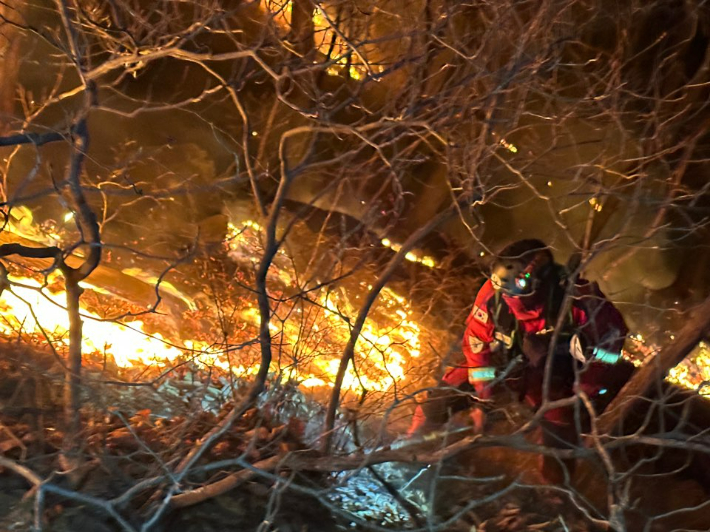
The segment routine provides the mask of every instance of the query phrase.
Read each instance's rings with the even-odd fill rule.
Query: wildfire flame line
[[[357,312],[350,298],[360,298],[357,294],[349,296],[344,289],[317,291],[314,303],[307,309],[300,307],[276,310],[276,317],[281,327],[271,326],[277,340],[296,358],[307,359],[300,371],[303,378],[302,384],[307,387],[332,386],[334,377],[337,373],[342,351],[350,336],[350,322]],[[357,371],[350,367],[345,377],[344,388],[354,390],[363,387],[375,391],[385,391],[395,383],[406,380],[406,368],[410,366],[412,359],[421,355],[421,326],[412,319],[413,311],[407,300],[386,287],[380,294],[380,303],[376,308],[377,320],[371,316],[364,324],[356,349]],[[247,260],[260,254],[259,223],[245,220],[240,226],[230,225],[226,241],[236,260]],[[285,264],[274,264],[274,281],[296,288],[296,278]],[[258,308],[251,306],[241,311],[241,316],[256,327],[259,322]],[[363,282],[360,286],[362,292],[372,287]],[[294,318],[285,318],[294,314]],[[284,318],[279,318],[279,311]]]
[[[276,308],[270,328],[276,345],[289,355],[290,363],[273,369],[309,388],[333,386],[343,348],[349,338],[350,327],[344,316],[354,316],[356,310],[343,290],[323,290],[317,294],[315,302],[307,307],[302,303],[295,309]],[[258,366],[248,363],[236,364],[214,343],[196,339],[170,341],[160,333],[147,333],[143,320],[135,320],[125,323],[107,320],[89,310],[82,303],[83,331],[82,349],[85,354],[98,353],[112,360],[118,368],[145,367],[168,367],[188,357],[203,365],[215,366],[242,376],[256,373]],[[383,391],[406,378],[405,369],[412,358],[420,355],[420,326],[411,318],[412,310],[404,298],[387,288],[381,294],[378,317],[387,323],[380,325],[369,319],[363,328],[356,352],[357,372],[351,368],[344,381],[344,389],[358,390],[363,386],[372,391]],[[46,335],[55,347],[62,349],[68,344],[68,316],[66,310],[66,293],[62,291],[53,292],[37,280],[29,277],[10,276],[12,287],[4,291],[0,300],[0,334],[10,338],[20,335]],[[246,221],[238,228],[232,225],[225,241],[230,250],[245,257],[254,258],[260,250],[253,247],[262,228],[256,222]],[[34,221],[30,209],[19,208],[6,230],[45,245],[58,245],[58,235],[47,235]],[[261,317],[255,305],[248,305],[239,312],[240,319],[252,326],[254,338]],[[284,268],[275,265],[272,269],[276,279],[283,283],[294,283],[294,276]],[[162,282],[161,289],[167,286],[170,293],[194,306],[193,302],[176,287]],[[131,275],[152,283],[153,278],[146,272],[131,271]],[[254,360],[257,348],[245,348],[245,359]],[[102,293],[111,291],[82,282],[82,287]]]
[[[282,304],[275,308],[270,329],[275,343],[286,362],[271,369],[310,388],[333,386],[343,349],[350,336],[350,322],[358,310],[352,299],[359,299],[371,286],[362,281],[359,293],[347,293],[343,288],[323,290],[315,293],[313,302],[295,301],[290,307]],[[144,321],[136,320],[124,323],[103,319],[83,306],[81,311],[84,319],[82,348],[84,353],[98,353],[110,358],[119,368],[146,367],[164,368],[189,358],[202,365],[216,367],[243,377],[257,372],[258,349],[254,345],[260,318],[259,312],[254,304],[247,304],[237,311],[252,341],[245,341],[236,362],[229,355],[229,348],[220,348],[218,343],[199,339],[169,340],[160,333],[147,333]],[[407,370],[420,355],[423,331],[406,299],[386,287],[362,330],[355,352],[356,370],[351,366],[345,378],[344,389],[356,390],[364,387],[372,391],[384,391],[408,379]],[[63,348],[68,342],[68,317],[65,305],[66,293],[51,291],[33,278],[10,276],[12,287],[5,290],[0,298],[0,334],[10,338],[20,335],[47,335],[54,346]],[[669,381],[710,397],[710,347],[702,341],[691,355],[668,374]],[[238,226],[230,225],[225,243],[235,260],[252,262],[261,253],[260,224],[246,220]],[[47,234],[34,222],[29,208],[15,208],[6,230],[47,245],[57,245],[57,235]],[[272,265],[272,280],[296,288],[296,277],[288,268],[289,260]],[[171,284],[168,291],[194,307],[193,301]],[[105,293],[104,288],[81,284],[86,288]],[[154,280],[147,272],[140,275],[147,282]],[[643,339],[637,334],[632,340],[643,344]]]

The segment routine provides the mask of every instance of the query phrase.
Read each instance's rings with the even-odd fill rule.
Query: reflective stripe
[[[593,350],[594,357],[598,360],[605,363],[610,364],[615,364],[619,361],[621,357],[620,353],[616,353],[608,351],[598,347]]]
[[[469,368],[469,381],[474,382],[489,381],[495,379],[495,368],[491,367],[480,367],[476,368]]]

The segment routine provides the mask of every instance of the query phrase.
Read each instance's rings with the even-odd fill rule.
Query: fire
[[[196,340],[170,341],[159,333],[147,334],[143,321],[137,320],[126,323],[108,321],[83,308],[83,336],[82,349],[84,353],[99,353],[110,357],[119,368],[142,366],[166,367],[188,357],[205,366],[215,366],[225,371],[231,371],[240,376],[256,373],[256,367],[232,366],[223,354],[207,342]],[[270,327],[276,343],[290,351],[313,348],[311,371],[299,371],[294,368],[284,372],[286,377],[299,380],[306,387],[332,386],[332,380],[337,371],[340,355],[349,335],[349,329],[336,307],[344,304],[342,298],[332,295],[322,298],[325,309],[317,315],[311,324],[312,332],[304,336],[302,324],[295,320],[284,320],[280,327],[271,322]],[[357,351],[358,363],[367,369],[358,376],[352,367],[346,376],[344,387],[355,391],[362,386],[372,391],[384,391],[391,387],[393,380],[405,380],[406,359],[420,354],[419,325],[403,317],[398,326],[384,330],[369,322],[365,325]],[[12,289],[5,291],[0,299],[0,334],[10,338],[22,333],[45,335],[55,347],[62,348],[68,344],[68,317],[65,308],[66,292],[50,292],[34,279],[11,277]],[[240,313],[243,319],[257,327],[260,317],[256,307],[248,307]],[[396,302],[396,295],[386,290],[385,298]],[[91,285],[83,284],[83,288],[92,289]]]
[[[350,336],[350,326],[357,313],[357,306],[351,299],[359,299],[371,286],[361,281],[354,295],[343,288],[323,289],[315,293],[313,303],[300,303],[276,309],[274,319],[280,325],[270,324],[274,339],[301,367],[288,371],[299,376],[304,387],[333,386],[332,380],[337,372],[343,350]],[[421,326],[412,319],[413,311],[407,300],[389,288],[384,288],[380,295],[378,304],[364,326],[356,347],[355,360],[356,368],[349,367],[343,386],[354,391],[363,387],[372,391],[386,391],[396,382],[406,381],[406,368],[410,367],[412,359],[421,356]],[[234,260],[250,261],[259,254],[260,243],[259,234],[261,227],[254,221],[245,221],[240,226],[230,225],[227,241]],[[296,278],[289,270],[288,261],[277,258],[274,265],[273,281],[298,292]],[[259,322],[259,312],[254,306],[241,310],[242,319],[256,326]]]
[[[419,263],[430,268],[433,268],[437,267],[436,261],[433,257],[427,256],[421,256],[414,252],[410,251],[405,255],[405,259],[411,262]],[[396,252],[397,252],[401,249],[401,245],[393,242],[387,238],[381,240],[382,245],[391,249]]]
[[[368,286],[362,281],[353,296],[341,288],[320,290],[313,293],[314,301],[276,306],[270,326],[278,361],[272,369],[284,377],[297,380],[306,388],[332,387],[342,353],[350,334],[350,324],[358,311],[354,301],[361,298]],[[82,349],[85,354],[99,354],[112,361],[119,368],[147,367],[166,368],[188,358],[198,364],[232,372],[240,377],[257,372],[258,345],[243,349],[242,364],[237,363],[212,343],[203,339],[170,339],[159,333],[148,333],[144,321],[136,320],[121,323],[106,319],[82,307],[83,335]],[[389,288],[384,288],[374,311],[376,318],[365,322],[356,350],[355,368],[349,368],[343,388],[355,390],[385,391],[406,379],[405,369],[421,352],[421,327],[412,318],[413,311],[407,301]],[[65,291],[52,291],[34,278],[10,276],[12,287],[4,291],[0,299],[0,334],[7,337],[30,336],[48,339],[57,351],[62,352],[68,343],[68,320]],[[251,264],[259,260],[261,227],[257,222],[245,221],[238,227],[231,225],[225,243],[234,259]],[[59,244],[59,235],[47,234],[34,221],[30,209],[16,208],[6,230],[45,245]],[[296,280],[288,268],[289,261],[282,250],[272,266],[270,282],[284,286],[293,286]],[[246,333],[255,339],[260,317],[256,304],[247,304],[238,311]],[[174,285],[163,281],[159,287],[184,301],[192,311],[196,308],[194,302]],[[158,278],[139,270],[123,271],[152,285]],[[111,287],[100,287],[82,282],[82,288],[109,295]],[[53,274],[48,284],[56,287],[58,274]]]
[[[668,377],[669,381],[680,386],[693,390],[697,390],[699,394],[710,398],[710,346],[705,342],[701,342],[686,359],[670,371]]]
[[[273,306],[270,326],[275,354],[272,370],[281,377],[298,381],[303,387],[311,389],[331,387],[362,299],[372,287],[364,280],[352,286],[322,287],[307,292],[308,297],[285,297]],[[236,318],[246,346],[238,351],[236,359],[217,343],[204,338],[170,339],[168,335],[148,331],[143,321],[135,320],[121,323],[105,319],[86,308],[82,309],[84,335],[82,349],[85,354],[98,354],[110,360],[119,368],[166,368],[188,359],[204,367],[215,367],[238,376],[254,375],[258,369],[259,346],[246,340],[256,338],[261,317],[254,301],[248,300],[238,308]],[[353,391],[364,389],[383,392],[409,381],[407,370],[421,354],[426,329],[415,319],[416,313],[408,301],[390,288],[384,288],[365,323],[356,346],[355,359],[345,377],[344,388]],[[10,338],[24,336],[46,338],[60,353],[68,343],[68,318],[65,306],[66,294],[61,291],[53,291],[33,278],[11,276],[12,287],[5,290],[0,298],[0,334]],[[669,381],[710,397],[710,357],[710,347],[702,342],[689,357],[670,372]],[[252,267],[261,255],[261,226],[256,222],[248,220],[238,225],[230,225],[224,243],[231,258],[242,266]],[[6,227],[7,231],[46,245],[56,245],[60,237],[44,226],[36,225],[29,209],[15,207]],[[290,258],[281,250],[274,260],[269,279],[272,289],[284,295],[303,293],[305,286],[300,286]],[[177,287],[163,280],[159,288],[183,300],[192,311],[196,308],[194,301]],[[141,270],[129,270],[130,275],[152,284],[158,279]],[[105,294],[111,292],[106,288],[83,283],[85,289]],[[653,349],[646,348],[635,363],[639,364],[653,354]],[[435,266],[433,259],[418,257],[416,261],[429,266]],[[645,348],[647,344],[639,334],[630,339]],[[382,243],[394,249],[396,245],[385,239]],[[436,343],[436,338],[427,337],[425,341]],[[60,285],[50,279],[50,286]]]
[[[678,386],[695,391],[700,395],[710,398],[710,346],[705,342],[700,342],[683,361],[669,371],[666,380]],[[661,348],[641,334],[631,334],[628,338],[630,351],[624,350],[621,355],[637,367],[642,366],[656,356]],[[675,339],[672,334],[670,340]]]
[[[193,300],[188,297],[168,281],[162,280],[157,277],[146,272],[138,268],[124,268],[121,273],[140,279],[151,285],[157,285],[159,284],[161,292],[167,293],[183,301],[190,310],[196,310],[197,308]],[[94,290],[98,290],[98,287],[94,287]]]
[[[7,224],[4,228],[4,230],[32,241],[41,244],[48,246],[55,246],[61,241],[61,237],[57,233],[54,227],[41,227],[35,223],[33,214],[31,210],[24,206],[15,206],[9,211],[7,219]],[[68,219],[73,219],[73,212],[70,218]]]
[[[143,322],[139,320],[124,324],[104,320],[97,315],[84,309],[82,315],[84,319],[82,349],[86,353],[108,353],[118,367],[125,368],[140,364],[147,366],[164,366],[184,356],[186,347],[182,348],[170,343],[159,333],[149,334],[145,332]],[[2,314],[0,321],[0,333],[9,337],[15,336],[19,333],[35,333],[47,336],[55,347],[68,344],[68,316],[65,308],[66,302],[66,293],[62,291],[54,293],[42,288],[40,283],[30,278],[17,278],[9,276],[13,286],[11,290],[6,290],[0,299],[0,307]],[[198,352],[198,360],[204,355],[203,362],[216,363],[214,354],[204,342],[191,342],[189,350]],[[81,284],[85,288],[93,288],[89,285]]]
[[[328,20],[328,14],[323,6],[317,5],[313,12],[312,18],[314,31],[315,48],[324,55],[332,58],[332,65],[326,68],[326,74],[333,76],[339,76],[346,73],[352,79],[358,81],[365,78],[368,72],[368,68],[359,54],[354,54],[352,48],[333,27],[334,16]],[[261,0],[261,5],[270,15],[278,27],[286,31],[290,30],[294,3],[290,0]],[[377,69],[380,73],[385,69],[378,65]]]

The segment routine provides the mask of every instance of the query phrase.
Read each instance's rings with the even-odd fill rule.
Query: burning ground
[[[436,523],[450,530],[594,530],[604,516],[603,480],[595,466],[585,468],[582,484],[556,492],[540,485],[532,454],[515,450],[522,441],[505,439],[532,414],[514,402],[497,404],[492,414],[491,441],[477,450],[458,451],[464,432],[422,443],[397,441],[408,420],[414,392],[429,384],[458,345],[457,332],[469,305],[464,293],[458,302],[447,290],[431,291],[461,278],[412,252],[402,274],[383,290],[361,333],[353,365],[344,379],[345,394],[336,426],[338,452],[347,458],[340,463],[318,453],[329,392],[358,307],[377,277],[377,263],[387,261],[396,245],[367,234],[356,234],[357,249],[368,248],[367,266],[361,256],[329,257],[324,251],[344,236],[323,225],[317,233],[306,223],[298,223],[268,271],[274,310],[270,327],[276,354],[265,395],[208,450],[174,498],[163,526],[191,530],[221,529],[237,521],[241,529],[255,529],[271,518],[277,530],[319,530],[372,526],[407,528]],[[230,409],[244,398],[258,366],[258,312],[252,291],[254,264],[263,253],[263,228],[253,220],[218,219],[224,233],[179,265],[160,268],[150,261],[122,268],[120,255],[102,265],[95,279],[126,280],[116,284],[87,279],[83,310],[85,363],[82,454],[90,461],[79,483],[81,492],[108,502],[132,523],[149,515],[160,479],[230,414]],[[61,424],[63,368],[68,329],[61,278],[42,276],[35,261],[20,260],[10,265],[10,286],[3,291],[3,455],[32,465],[35,471],[51,471],[63,437]],[[117,526],[99,508],[50,493],[41,517],[56,530]],[[34,223],[31,211],[19,208],[3,236],[10,242],[60,243],[63,235]],[[664,475],[683,490],[690,505],[703,507],[703,475],[696,478],[673,465],[681,457],[664,457],[644,474]],[[19,502],[27,489],[13,477],[6,477],[5,527],[29,526],[30,505]],[[692,389],[707,381],[707,347],[702,343],[691,358],[672,371],[672,379]],[[653,351],[637,334],[629,343],[627,355],[639,363]],[[652,516],[678,509],[681,501],[656,502]],[[689,399],[670,388],[665,401],[684,405]],[[703,523],[703,510],[683,512],[689,524]],[[459,312],[448,326],[444,309],[458,305]],[[363,466],[366,456],[384,456],[381,465]],[[407,268],[416,268],[416,284],[406,277]],[[648,492],[637,513],[647,515]],[[633,513],[628,518],[632,525],[645,521]],[[643,489],[636,483],[631,488],[638,497]],[[235,473],[230,468],[255,467]]]
[[[151,264],[126,268],[108,264],[84,284],[86,291],[84,311],[84,352],[127,374],[162,372],[188,360],[199,366],[215,368],[240,379],[253,373],[258,359],[257,332],[259,313],[252,289],[254,266],[263,252],[260,226],[249,219],[226,223],[222,240],[192,260],[192,264],[176,267]],[[332,380],[358,306],[374,280],[377,263],[366,266],[356,259],[323,258],[323,248],[333,245],[331,236],[320,236],[321,243],[304,255],[301,249],[291,255],[280,249],[267,276],[275,303],[270,328],[280,356],[272,369],[283,381],[294,381],[306,389],[328,388]],[[421,324],[435,321],[430,312],[413,309],[408,298],[387,286],[364,327],[357,354],[357,367],[346,375],[345,388],[362,393],[390,391],[404,385],[410,370],[421,356],[424,344],[432,351],[441,350],[442,338],[424,329]],[[3,334],[49,343],[60,350],[68,329],[61,281],[55,274],[43,279],[38,271],[28,277],[27,262],[15,264],[9,277],[13,288],[4,294]],[[42,236],[43,243],[57,235],[22,234],[17,223],[10,225],[9,241]],[[319,241],[319,236],[299,226],[291,240]],[[337,278],[337,282],[321,281],[317,269]],[[318,257],[323,264],[301,266],[297,263]],[[378,243],[369,246],[382,257],[388,250]],[[22,220],[32,219],[29,211],[20,210]]]

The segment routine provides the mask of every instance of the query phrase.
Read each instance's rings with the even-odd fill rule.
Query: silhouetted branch
[[[0,147],[21,145],[26,144],[32,144],[36,146],[41,146],[48,143],[67,139],[67,135],[56,132],[49,132],[47,133],[30,133],[13,135],[2,137],[0,137]]]

